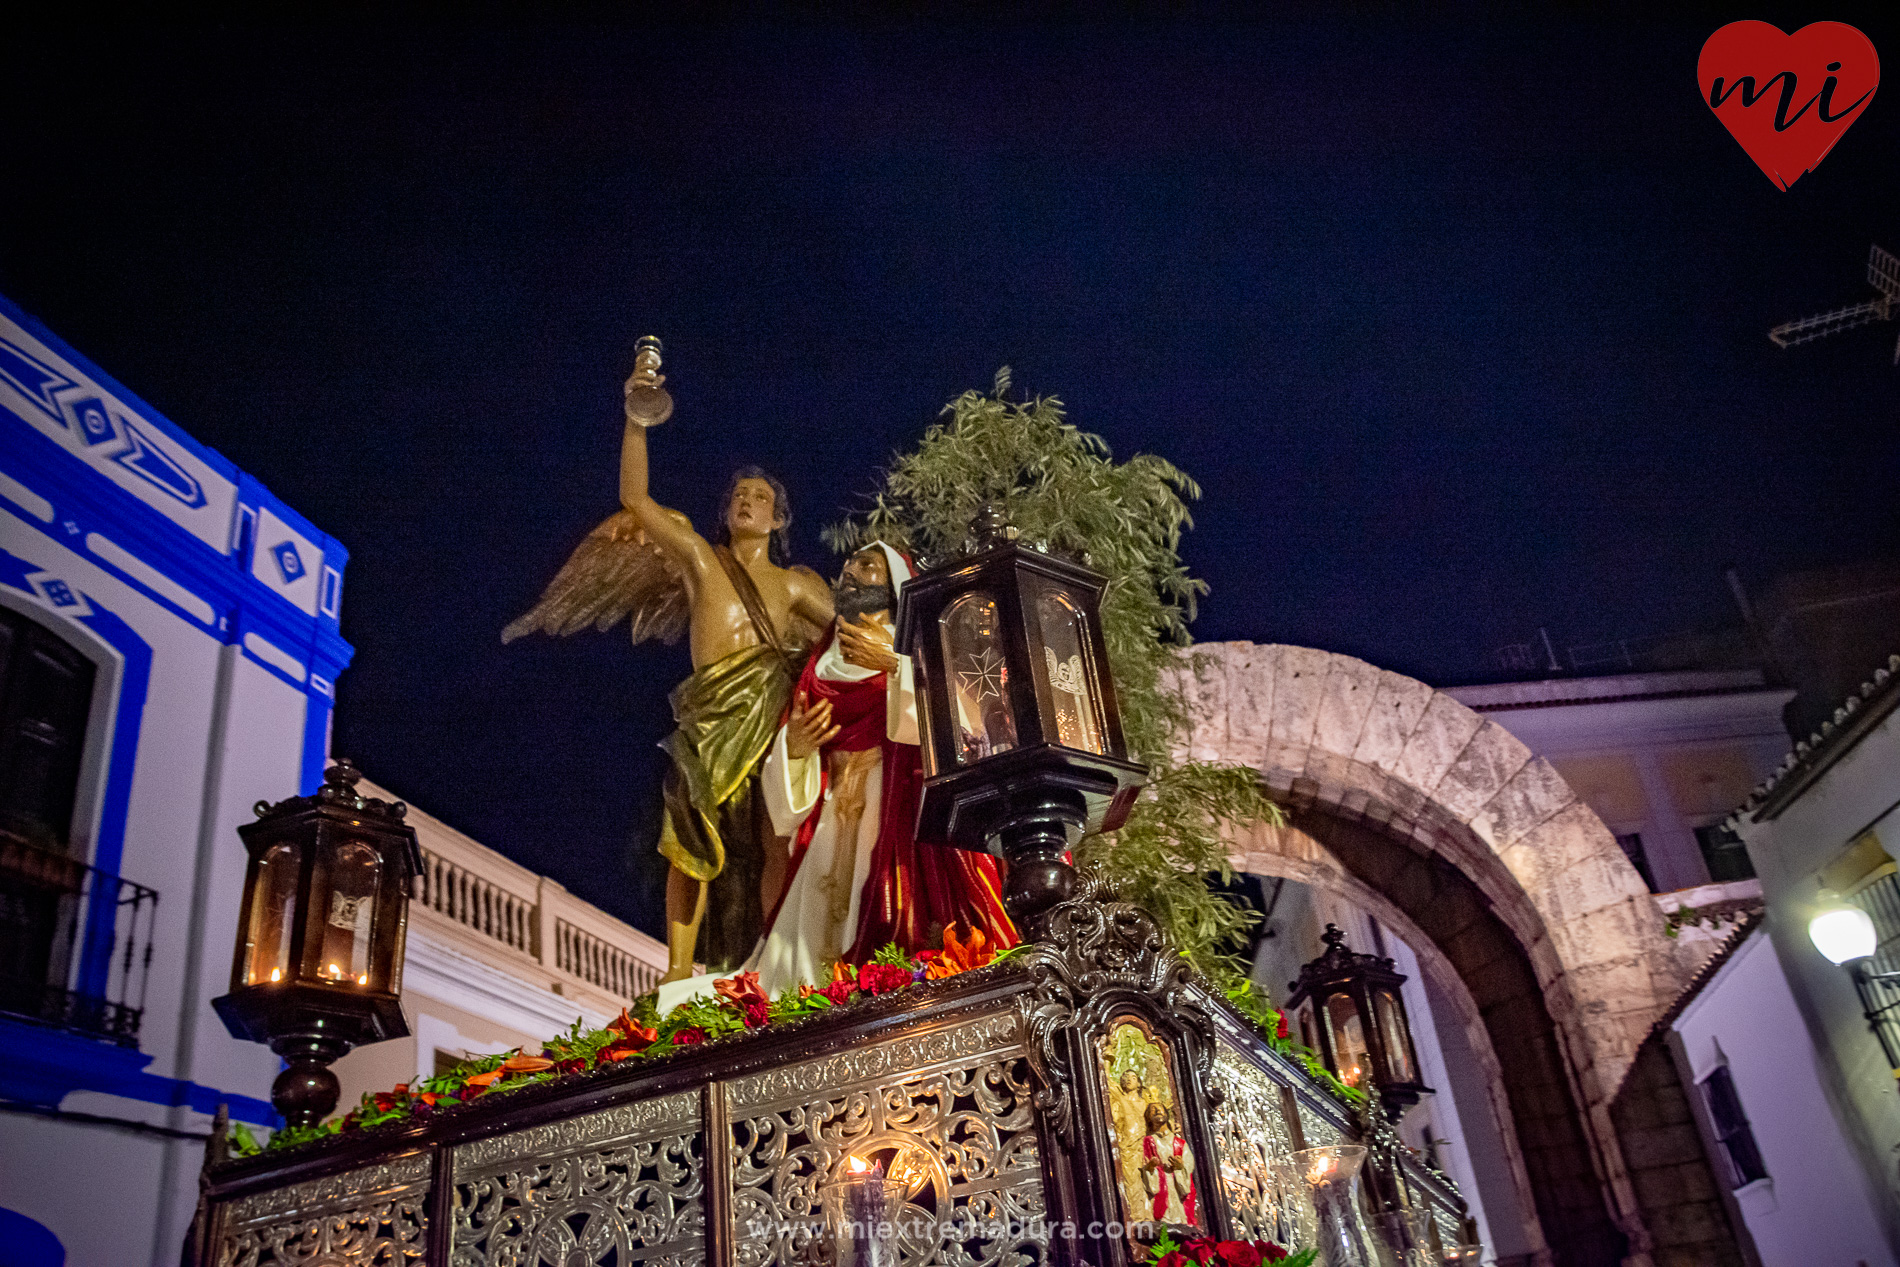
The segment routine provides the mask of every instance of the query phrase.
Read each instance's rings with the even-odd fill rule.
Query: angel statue
[[[658,848],[670,865],[666,891],[668,967],[664,983],[692,977],[695,954],[713,971],[728,969],[744,960],[760,936],[763,911],[775,901],[783,873],[769,815],[757,788],[759,766],[773,742],[810,644],[834,619],[831,590],[811,569],[789,565],[785,534],[792,513],[783,485],[756,466],[743,466],[731,477],[711,543],[697,532],[684,514],[661,505],[650,496],[647,430],[671,417],[672,399],[661,385],[659,341],[649,336],[639,340],[635,369],[627,384],[620,482],[622,510],[597,527],[576,549],[531,610],[503,630],[504,643],[536,631],[562,636],[590,627],[604,631],[627,619],[635,644],[652,637],[671,643],[687,632],[694,672],[669,696],[677,727],[661,744],[671,758],[664,785],[665,814]]]

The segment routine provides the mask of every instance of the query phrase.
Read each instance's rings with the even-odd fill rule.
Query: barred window
[[[1719,1064],[1702,1083],[1714,1131],[1727,1159],[1732,1189],[1767,1177],[1767,1172],[1735,1087],[1729,1068]]]

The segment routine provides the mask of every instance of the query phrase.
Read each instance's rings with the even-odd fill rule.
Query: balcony
[[[561,884],[518,864],[411,806],[406,817],[417,833],[425,863],[410,908],[410,936],[419,934],[481,960],[503,972],[574,1001],[602,1016],[612,1016],[631,1000],[654,989],[667,964],[664,944],[569,893]],[[367,794],[393,800],[398,798],[366,781],[359,785]]]
[[[812,1262],[819,1190],[859,1158],[905,1180],[902,1261],[996,1267],[1130,1267],[1134,1260],[1119,1224],[1152,1219],[1140,1187],[1141,1128],[1131,1126],[1131,1107],[1166,1104],[1193,1160],[1201,1229],[1220,1238],[1312,1240],[1313,1201],[1290,1164],[1294,1150],[1361,1139],[1361,1122],[1186,970],[1148,916],[1127,904],[1085,898],[1056,909],[1046,939],[992,966],[649,1058],[633,1059],[283,1150],[232,1161],[214,1138],[186,1261],[195,1266],[343,1261],[478,1267],[531,1263],[669,1263],[684,1267],[761,1267]],[[1365,1193],[1430,1211],[1433,1242],[1457,1243],[1467,1231],[1456,1190],[1384,1132],[1374,1131]]]
[[[34,845],[9,832],[0,832],[0,1013],[47,1024],[136,1049],[152,954],[152,930],[158,892]]]

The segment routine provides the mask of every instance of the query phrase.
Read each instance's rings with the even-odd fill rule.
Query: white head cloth
[[[819,677],[833,681],[859,681],[874,676],[877,671],[852,664],[844,659],[838,640],[834,638],[821,655],[815,671]],[[875,547],[883,552],[888,566],[893,603],[901,592],[901,587],[913,577],[912,568],[901,553],[887,543],[876,541],[863,549]],[[896,615],[893,606],[892,619]]]

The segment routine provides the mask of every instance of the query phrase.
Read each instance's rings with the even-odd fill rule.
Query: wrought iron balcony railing
[[[136,1048],[152,954],[152,931],[158,892],[0,832],[0,1012],[58,1026]]]

